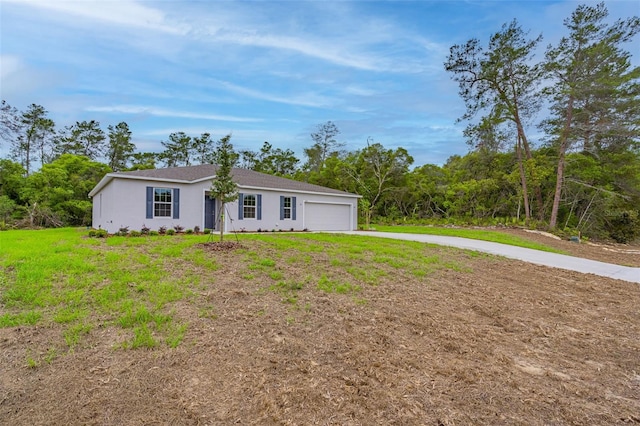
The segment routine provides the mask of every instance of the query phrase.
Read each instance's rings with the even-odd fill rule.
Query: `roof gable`
[[[110,173],[105,176],[89,194],[91,198],[113,179],[138,179],[191,184],[215,178],[218,169],[216,165],[205,164],[205,165],[143,170]],[[346,196],[358,196],[354,194],[317,185],[262,173],[243,168],[233,168],[231,173],[234,181],[239,187],[273,189],[289,191],[330,194]]]

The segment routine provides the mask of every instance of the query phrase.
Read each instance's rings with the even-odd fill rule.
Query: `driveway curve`
[[[369,231],[343,231],[344,234],[359,235],[429,243],[488,253],[540,265],[622,280],[635,283],[640,283],[640,268],[624,266],[564,255],[492,242],[456,237],[419,234],[396,233]]]

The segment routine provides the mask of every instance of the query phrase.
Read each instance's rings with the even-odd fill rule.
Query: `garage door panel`
[[[305,227],[312,231],[335,231],[350,230],[350,225],[351,205],[343,205],[323,203],[307,203],[305,206]]]

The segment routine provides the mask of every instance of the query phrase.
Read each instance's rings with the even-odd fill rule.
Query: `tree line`
[[[47,226],[88,224],[92,208],[86,194],[106,172],[217,163],[219,152],[215,148],[223,139],[231,153],[231,165],[361,194],[360,214],[366,227],[371,221],[446,221],[451,223],[516,224],[582,233],[594,237],[630,241],[640,235],[640,67],[631,67],[631,54],[622,47],[640,32],[638,16],[607,23],[608,12],[603,3],[595,6],[580,5],[563,23],[569,33],[556,44],[547,46],[543,59],[536,63],[535,52],[543,36],[530,37],[515,20],[502,26],[485,44],[474,38],[463,44],[452,46],[444,66],[458,86],[467,111],[460,119],[468,124],[463,133],[471,150],[464,156],[451,156],[443,166],[428,164],[414,167],[412,156],[403,148],[390,149],[370,138],[363,149],[348,151],[339,139],[340,129],[331,121],[319,125],[310,135],[310,146],[303,149],[304,163],[289,149],[279,149],[266,141],[258,151],[246,150],[234,151],[227,136],[216,143],[208,132],[195,137],[177,131],[161,142],[162,152],[137,152],[127,122],[108,126],[105,134],[97,121],[81,121],[57,131],[45,108],[34,104],[21,112],[2,101],[0,113],[0,136],[9,146],[10,158],[0,160],[0,222]],[[533,129],[545,136],[534,142],[529,134]]]
[[[610,227],[612,222],[637,222],[638,145],[640,134],[640,67],[632,67],[629,51],[623,49],[623,44],[631,42],[640,30],[640,19],[636,16],[607,23],[608,12],[603,2],[595,6],[579,5],[564,24],[569,33],[555,45],[547,45],[543,60],[536,62],[535,52],[543,36],[532,37],[514,20],[492,35],[485,47],[475,37],[464,44],[452,46],[444,67],[459,85],[459,93],[466,105],[466,113],[459,119],[469,122],[464,134],[477,151],[495,152],[506,149],[515,152],[522,205],[527,224],[533,216],[553,230],[567,217],[564,224],[569,224],[574,214],[580,227],[594,215]],[[548,110],[546,117],[536,127],[545,134],[542,147],[546,156],[533,149],[527,130],[545,105]],[[600,167],[599,172],[612,174],[596,182],[583,175],[583,170],[573,168],[570,162],[575,162],[588,169],[593,163]],[[578,193],[590,192],[590,198],[582,201]],[[552,172],[543,164],[553,162]]]

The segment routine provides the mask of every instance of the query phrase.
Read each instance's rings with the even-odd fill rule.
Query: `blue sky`
[[[313,144],[309,134],[325,121],[333,121],[341,131],[339,138],[350,151],[364,147],[369,137],[388,148],[405,147],[415,159],[414,165],[443,164],[450,155],[468,152],[462,133],[464,125],[454,123],[465,110],[454,83],[442,67],[451,45],[476,37],[485,43],[490,35],[515,18],[533,36],[543,33],[542,49],[566,34],[562,23],[580,3],[597,4],[589,1],[261,1],[0,0],[0,96],[21,111],[33,102],[45,106],[58,128],[84,120],[98,120],[103,130],[122,121],[128,122],[138,151],[162,151],[161,141],[177,130],[195,136],[208,131],[215,140],[231,132],[234,148],[258,150],[266,140],[279,149],[292,149],[303,162],[303,149]],[[640,14],[639,0],[606,1],[612,20]],[[640,66],[638,43],[624,47],[634,53],[633,63]],[[7,155],[7,146],[0,148],[0,156]]]

